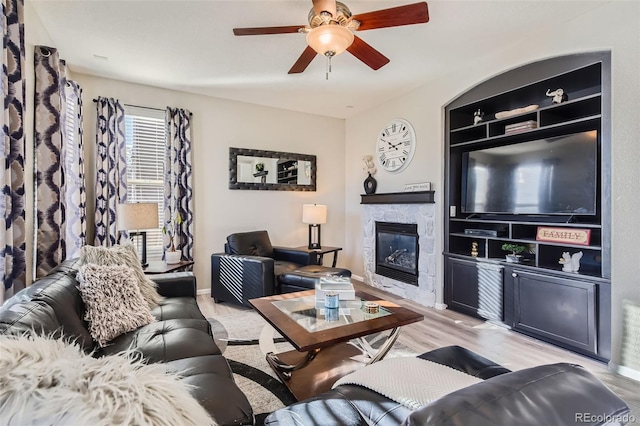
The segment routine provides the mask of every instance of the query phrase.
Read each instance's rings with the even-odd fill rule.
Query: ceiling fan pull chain
[[[330,71],[331,73],[331,56],[327,55],[326,58],[327,58],[326,63],[326,71],[325,76],[326,74],[326,80],[328,80],[329,76]]]
[[[331,64],[331,58],[334,56],[332,52],[326,52],[325,55],[327,59],[326,64],[326,79],[327,81],[329,77],[329,73],[332,71]]]

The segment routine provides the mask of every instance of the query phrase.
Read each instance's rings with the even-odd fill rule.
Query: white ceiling
[[[105,0],[27,0],[34,8],[49,35],[72,71],[132,82],[269,106],[341,118],[346,118],[401,95],[429,81],[444,77],[449,70],[473,65],[474,58],[497,54],[506,46],[572,19],[602,4],[595,1],[465,1],[451,0],[429,1],[430,23],[358,32],[358,36],[389,58],[392,62],[375,72],[347,52],[333,59],[333,71],[325,81],[325,60],[318,55],[303,74],[290,75],[286,73],[306,47],[305,36],[301,34],[266,35],[235,37],[232,28],[307,24],[307,15],[311,7],[311,0],[216,1],[162,0],[131,1]],[[353,14],[357,14],[416,2],[416,0],[386,1],[345,0]]]

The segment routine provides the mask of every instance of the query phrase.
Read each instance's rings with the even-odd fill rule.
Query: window
[[[161,260],[163,245],[163,236],[161,230],[163,225],[164,195],[164,186],[163,181],[166,132],[164,111],[130,106],[125,105],[125,127],[127,170],[127,195],[129,203],[142,202],[153,202],[158,203],[158,217],[159,229],[147,230],[147,260]]]

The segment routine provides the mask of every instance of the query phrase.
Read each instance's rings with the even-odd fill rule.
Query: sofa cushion
[[[35,282],[30,286],[22,290],[5,302],[2,308],[3,312],[11,306],[21,305],[31,301],[37,302],[52,309],[55,316],[55,321],[51,323],[41,324],[42,320],[39,316],[29,315],[21,319],[20,324],[27,328],[43,328],[51,331],[60,328],[61,333],[67,337],[78,342],[86,352],[94,350],[95,344],[88,330],[88,325],[84,319],[85,306],[79,294],[78,283],[75,278],[61,271],[51,273]],[[30,325],[28,321],[35,321]],[[18,334],[13,332],[9,334]]]
[[[19,336],[34,333],[37,335],[44,334],[59,337],[62,333],[62,327],[58,322],[55,313],[51,307],[39,301],[29,301],[21,303],[10,303],[11,298],[0,310],[0,335],[6,335]]]
[[[213,355],[218,355],[222,353],[209,334],[210,326],[206,320],[188,319],[173,319],[149,324],[131,332],[118,336],[99,352],[100,355],[106,355],[128,350],[134,350],[138,352],[149,362],[163,362],[196,356]]]
[[[267,230],[231,234],[227,238],[227,249],[230,250],[228,254],[245,255],[257,256],[273,258],[274,256],[274,251]]]
[[[81,247],[80,256],[82,264],[91,263],[102,265],[124,265],[130,267],[134,274],[142,295],[151,309],[155,307],[162,300],[162,296],[159,295],[156,289],[157,285],[145,275],[135,249],[132,244],[115,245],[109,248],[103,247],[85,246]]]
[[[487,379],[502,374],[511,372],[512,371],[478,354],[460,346],[455,345],[438,348],[418,356],[418,358],[442,364],[475,377],[482,379]]]
[[[576,365],[562,363],[535,367],[499,375],[463,389],[454,392],[412,413],[401,425],[406,426],[419,426],[433,425],[444,426],[463,425],[486,426],[517,424],[523,426],[583,424],[598,425],[608,424],[611,419],[616,423],[615,416],[623,416],[629,412],[629,407],[619,398],[583,367]],[[596,413],[601,421],[581,421],[577,416],[581,414]]]
[[[89,324],[89,331],[100,347],[121,334],[131,331],[155,321],[145,300],[143,299],[131,268],[118,265],[104,266],[89,263],[81,267],[78,274],[80,294],[86,306],[85,317]]]
[[[221,355],[208,355],[177,360],[166,363],[168,371],[180,375],[185,383],[192,384],[191,393],[210,414],[217,424],[253,424],[253,410],[246,397],[236,385],[230,368],[225,358]]]
[[[194,319],[205,320],[205,318],[198,307],[196,299],[192,297],[173,297],[167,298],[160,302],[158,306],[151,310],[151,314],[159,321],[174,319]]]

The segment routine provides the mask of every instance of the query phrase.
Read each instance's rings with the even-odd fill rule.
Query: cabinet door
[[[540,337],[544,340],[550,340],[563,346],[593,353],[597,353],[596,304],[596,284],[583,281],[566,279],[558,277],[515,270],[512,275],[514,286],[514,319],[513,328],[532,335]]]
[[[485,263],[448,258],[447,284],[448,303],[453,309],[488,319],[501,321],[503,316],[503,266]]]

